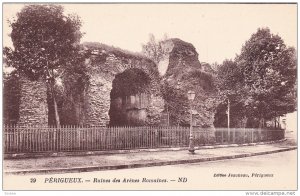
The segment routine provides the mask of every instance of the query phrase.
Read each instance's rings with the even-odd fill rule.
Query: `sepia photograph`
[[[297,38],[298,32],[297,3],[140,3],[66,3],[62,2],[26,3],[3,2],[2,9],[2,189],[8,195],[15,195],[14,191],[107,190],[154,190],[245,191],[244,195],[295,195],[298,189],[297,124]]]

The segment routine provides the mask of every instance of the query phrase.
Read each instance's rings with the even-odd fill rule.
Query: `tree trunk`
[[[265,126],[265,121],[263,117],[262,118],[262,114],[259,121],[259,128],[264,128]]]
[[[247,117],[243,117],[242,122],[242,128],[246,128],[247,123],[248,119]]]
[[[227,111],[227,116],[228,114],[227,122],[228,130],[230,127],[230,101],[228,97],[228,100],[227,105],[228,103],[227,108],[228,106]]]
[[[167,107],[167,126],[170,126],[170,122],[168,121],[170,121],[169,114],[168,105]]]
[[[49,83],[51,94],[53,100],[54,110],[55,117],[56,127],[59,128],[60,128],[60,119],[58,114],[58,110],[57,103],[55,97],[54,87],[55,85],[54,73],[53,68],[50,73],[50,70],[48,68],[48,63],[47,65],[47,70],[49,79],[50,77]]]
[[[58,112],[57,104],[56,101],[55,96],[53,96],[53,100],[54,108],[55,116],[56,124],[57,128],[60,128],[60,120]]]
[[[60,119],[59,117],[57,104],[54,91],[54,81],[51,81],[50,84],[50,89],[53,101],[54,108],[55,120],[57,129],[58,128],[60,128]]]

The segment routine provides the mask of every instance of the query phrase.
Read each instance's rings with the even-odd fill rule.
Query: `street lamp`
[[[193,155],[195,152],[194,145],[194,141],[193,130],[192,132],[193,127],[192,122],[193,124],[192,114],[193,116],[192,111],[193,113],[192,108],[192,103],[195,97],[195,92],[190,90],[189,92],[188,90],[187,96],[188,94],[188,99],[190,102],[190,129],[189,144],[189,153],[190,151]]]

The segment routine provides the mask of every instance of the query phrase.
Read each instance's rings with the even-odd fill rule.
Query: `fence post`
[[[15,143],[14,147],[17,152],[18,150],[18,139],[15,127],[17,126],[15,125],[13,125],[13,141],[16,141],[13,143]]]
[[[244,127],[243,132],[243,143],[245,143],[245,137],[246,129]]]
[[[228,133],[228,138],[227,136],[228,140],[227,142],[230,143],[230,129],[229,126],[227,131]]]
[[[233,143],[235,143],[235,131],[236,131],[234,127],[233,132]]]
[[[18,133],[19,137],[18,136],[19,140],[19,152],[24,152],[24,147],[23,143],[24,145],[23,138],[23,130],[18,127],[20,126],[17,126],[16,129]]]
[[[59,137],[57,137],[59,142],[58,151],[61,151],[62,149],[62,147],[63,143],[62,145],[63,141],[63,135],[60,131],[58,127],[56,127],[57,136]]]
[[[116,128],[115,132],[116,130],[115,135],[115,149],[118,149],[118,141],[119,141],[118,137],[119,131],[119,127],[116,127]]]
[[[36,146],[36,141],[35,126],[33,125],[31,125],[32,135],[32,152],[35,152]]]
[[[169,138],[168,136],[169,140],[169,147],[172,147],[173,143],[173,133],[172,129],[168,128],[167,127],[169,134]]]
[[[80,151],[81,149],[81,126],[78,126],[78,128],[76,132],[77,132],[78,143],[78,147]]]
[[[223,129],[221,129],[221,144],[223,144]]]
[[[37,125],[36,128],[36,138],[37,146],[36,151],[39,152],[40,148],[40,125]]]
[[[7,125],[4,124],[3,129],[4,127],[4,152],[7,152],[8,148],[7,141]]]

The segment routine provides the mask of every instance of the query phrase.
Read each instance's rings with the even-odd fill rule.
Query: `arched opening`
[[[116,76],[112,84],[112,90],[110,94],[111,101],[110,106],[109,114],[110,118],[110,125],[115,126],[121,126],[125,125],[136,126],[145,125],[147,118],[147,109],[149,105],[150,97],[150,83],[151,79],[146,73],[141,70],[136,68],[132,68],[125,71],[117,75]]]

